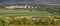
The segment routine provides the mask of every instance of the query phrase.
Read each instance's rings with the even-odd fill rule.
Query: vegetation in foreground
[[[0,26],[46,26],[44,25],[49,26],[55,26],[60,25],[60,17],[50,16],[0,16]]]

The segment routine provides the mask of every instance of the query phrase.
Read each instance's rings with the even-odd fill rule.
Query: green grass
[[[0,15],[4,15],[13,16],[22,16],[20,15],[27,16],[27,15],[29,16],[40,15],[45,16],[49,16],[53,15],[47,12],[38,11],[34,11],[24,10],[15,10],[17,11],[13,10],[0,10]]]
[[[48,13],[50,12],[42,11],[38,11],[32,10],[34,11],[25,10],[19,9],[21,10],[4,10],[6,9],[2,10],[1,8],[0,13],[0,15],[3,16],[38,16],[36,15],[45,16],[57,16],[59,15]]]
[[[2,26],[1,20],[0,22],[0,26]]]
[[[60,26],[60,25],[15,25],[11,24],[13,25],[8,25],[11,26]]]

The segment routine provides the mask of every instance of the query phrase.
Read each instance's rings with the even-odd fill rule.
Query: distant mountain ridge
[[[0,3],[11,2],[34,2],[45,3],[45,4],[48,3],[46,4],[51,3],[56,4],[60,4],[60,0],[0,0]]]

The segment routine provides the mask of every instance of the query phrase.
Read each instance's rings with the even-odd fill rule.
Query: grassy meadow
[[[48,12],[44,11],[40,11],[32,10],[33,11],[28,10],[24,10],[20,9],[22,10],[0,10],[0,15],[5,16],[34,16],[38,15],[45,16],[57,16],[59,15],[52,14]]]

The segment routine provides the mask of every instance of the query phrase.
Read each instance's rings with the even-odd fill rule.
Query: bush
[[[2,23],[2,25],[5,25],[5,24],[17,24],[17,25],[52,25],[52,24],[54,25],[54,24],[60,24],[60,21],[58,20],[57,21],[54,21],[54,17],[51,17],[49,16],[49,17],[47,17],[45,16],[40,18],[40,20],[37,21],[36,20],[28,20],[27,18],[19,18],[19,19],[14,19],[14,16],[9,16],[9,17],[2,17],[0,18],[0,23]],[[8,23],[7,21],[9,21]],[[55,19],[57,19],[55,18]],[[55,23],[54,23],[55,22]]]

